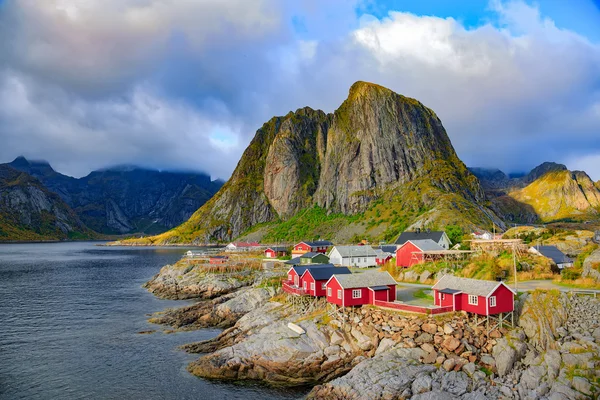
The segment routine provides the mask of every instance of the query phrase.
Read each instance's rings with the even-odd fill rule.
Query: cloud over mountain
[[[306,105],[331,112],[346,95],[348,86],[356,80],[373,81],[421,101],[438,112],[460,156],[470,165],[497,166],[506,170],[527,169],[546,159],[586,167],[593,178],[600,179],[600,140],[600,46],[577,33],[558,27],[537,8],[520,2],[490,3],[494,20],[469,28],[456,19],[391,12],[381,20],[365,14],[362,2],[302,2],[258,1],[92,0],[84,2],[16,0],[0,3],[0,142],[0,159],[8,160],[17,155],[48,159],[61,171],[78,175],[109,164],[132,163],[155,167],[204,170],[216,176],[227,178],[256,129],[269,118]]]

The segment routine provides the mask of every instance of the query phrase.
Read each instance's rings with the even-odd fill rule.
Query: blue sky
[[[331,113],[344,99],[351,84],[357,80],[372,81],[423,102],[439,115],[460,157],[470,166],[498,167],[508,172],[525,171],[544,161],[562,162],[572,169],[584,169],[597,181],[600,175],[600,1],[584,0],[497,1],[320,0],[208,0],[183,2],[176,0],[89,0],[80,3],[67,0],[0,0],[0,142],[0,160],[7,161],[22,154],[30,158],[49,160],[59,171],[78,176],[112,164],[134,164],[165,169],[201,170],[227,179],[258,127],[271,118],[308,105]]]

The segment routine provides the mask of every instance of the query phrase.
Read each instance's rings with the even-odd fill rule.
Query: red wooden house
[[[314,265],[297,265],[293,266],[288,270],[287,277],[287,281],[284,281],[282,285],[283,290],[289,293],[298,294],[307,294],[304,283],[302,277],[305,271],[310,268],[318,269],[321,268],[330,268],[335,267],[331,264],[316,264]],[[308,285],[305,286],[308,288]]]
[[[334,275],[340,275],[351,274],[351,271],[346,267],[332,267],[325,268],[314,268],[310,267],[306,269],[301,278],[303,290],[305,290],[307,294],[317,297],[321,297],[326,295],[326,282]]]
[[[436,306],[452,306],[454,311],[464,311],[480,315],[488,316],[503,313],[511,313],[514,309],[514,297],[516,293],[503,282],[490,281],[456,277],[451,275],[445,275],[432,287],[434,294],[434,302]]]
[[[425,239],[423,240],[410,240],[399,246],[396,252],[396,266],[401,267],[411,267],[416,264],[423,262],[423,252],[428,251],[442,251],[445,249],[431,239]]]
[[[339,275],[333,275],[326,284],[326,297],[328,302],[344,307],[351,306],[356,306],[368,304],[374,304],[374,300],[390,301],[394,301],[396,297],[396,282],[388,272],[369,271],[362,273]]]
[[[332,245],[333,247],[333,243],[329,241],[304,241],[295,245],[293,249],[292,254],[294,256],[302,255],[310,252],[321,253],[325,254]]]
[[[270,247],[265,250],[265,257],[268,258],[276,258],[284,256],[287,254],[287,248],[282,246],[272,246],[274,247]]]
[[[395,256],[396,246],[383,246],[379,249],[374,249],[375,253],[377,254],[375,259],[376,265],[381,266],[382,266],[389,261]]]

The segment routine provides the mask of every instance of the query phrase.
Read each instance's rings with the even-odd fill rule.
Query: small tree
[[[454,244],[461,243],[464,235],[463,229],[459,226],[455,225],[450,225],[446,226],[445,231],[452,244]]]

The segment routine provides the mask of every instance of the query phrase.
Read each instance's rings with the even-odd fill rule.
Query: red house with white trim
[[[431,239],[424,239],[422,240],[410,240],[399,246],[396,252],[396,266],[399,267],[413,267],[412,266],[423,262],[423,251],[442,251],[445,249]]]
[[[490,281],[456,277],[451,275],[445,275],[432,287],[434,295],[434,302],[436,306],[452,306],[454,311],[464,311],[480,315],[488,316],[503,313],[511,313],[514,309],[514,296],[517,294],[503,282]]]
[[[396,297],[396,282],[388,272],[372,271],[367,272],[341,275],[333,275],[326,284],[326,298],[328,302],[344,307],[353,306],[358,306],[368,304],[374,304],[374,300],[388,301],[393,302]]]
[[[270,247],[265,250],[265,257],[268,258],[276,258],[284,256],[287,254],[287,248],[282,246],[272,246],[274,247]]]
[[[325,254],[332,245],[333,247],[333,243],[329,241],[304,241],[295,245],[292,252],[292,255],[302,255],[310,252],[319,253]]]
[[[322,297],[326,295],[326,282],[334,275],[342,275],[351,274],[351,271],[346,267],[336,267],[332,266],[327,268],[316,268],[308,267],[301,277],[303,288],[309,296]]]
[[[310,268],[313,269],[326,268],[330,268],[335,267],[331,264],[315,264],[313,265],[297,265],[293,266],[288,270],[287,277],[287,281],[283,281],[283,290],[295,294],[307,294],[308,285],[306,285],[306,289],[302,278],[306,270]],[[286,287],[290,289],[290,291],[286,290]]]

